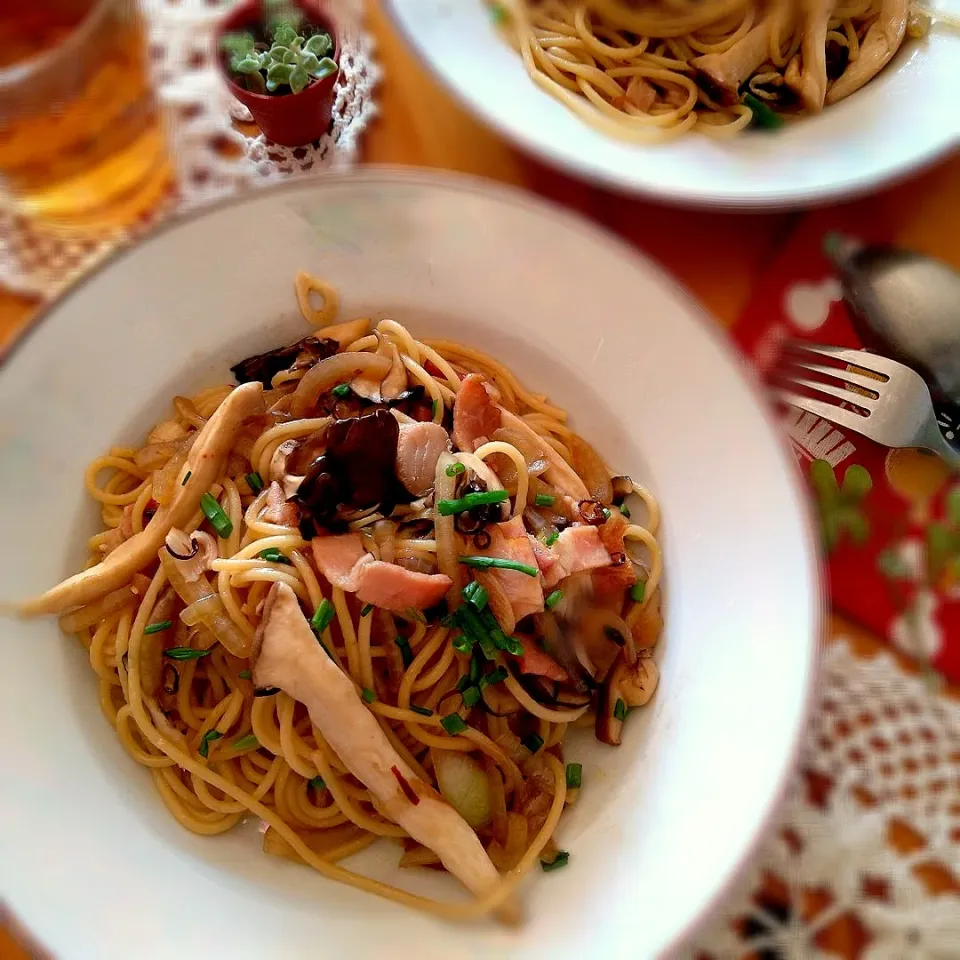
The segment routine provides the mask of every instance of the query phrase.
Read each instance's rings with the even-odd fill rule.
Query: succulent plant
[[[338,68],[336,62],[327,55],[333,51],[333,41],[329,33],[310,24],[303,24],[303,14],[289,4],[273,2],[266,4],[263,35],[271,38],[271,43],[259,41],[249,31],[226,34],[221,41],[221,47],[229,58],[228,62],[230,70],[245,81],[246,88],[259,93],[287,93],[286,86],[292,94],[299,93],[314,79],[321,79],[336,72]]]

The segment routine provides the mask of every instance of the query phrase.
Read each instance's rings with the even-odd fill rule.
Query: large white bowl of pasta
[[[674,203],[760,208],[798,206],[850,198],[929,163],[960,143],[960,116],[951,99],[960,77],[960,5],[957,0],[695,0],[392,0],[386,6],[412,47],[452,92],[491,126],[543,160],[600,183]]]
[[[794,759],[813,679],[819,604],[816,563],[798,479],[752,382],[700,310],[653,265],[580,219],[504,189],[451,177],[377,170],[270,189],[183,219],[119,254],[56,302],[5,358],[0,383],[0,457],[5,465],[3,598],[19,607],[4,623],[0,896],[56,956],[314,956],[658,956],[691,931],[744,863],[770,818]]]

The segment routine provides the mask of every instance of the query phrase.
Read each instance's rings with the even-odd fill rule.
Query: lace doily
[[[848,955],[867,960],[956,960],[960,949],[960,704],[934,694],[923,678],[906,676],[886,652],[870,660],[858,659],[842,639],[825,651],[820,703],[807,734],[803,761],[775,828],[736,889],[683,955],[695,960],[747,960],[814,960],[838,956],[827,947],[839,938],[848,945]]]
[[[261,135],[246,137],[234,127],[232,120],[251,121],[249,111],[231,96],[212,58],[214,25],[235,0],[140,0],[149,31],[149,50],[155,82],[164,112],[177,187],[175,195],[147,221],[130,230],[67,239],[0,211],[0,284],[24,293],[50,298],[118,244],[147,229],[174,209],[190,208],[238,190],[295,174],[349,166],[356,160],[359,137],[377,111],[372,94],[380,73],[373,57],[373,39],[362,29],[362,0],[338,0],[329,7],[339,32],[341,72],[334,101],[332,130],[312,146],[289,148],[269,142]]]

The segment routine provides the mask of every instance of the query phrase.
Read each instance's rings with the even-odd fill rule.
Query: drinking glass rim
[[[90,37],[108,10],[126,0],[95,0],[94,4],[84,17],[61,43],[37,56],[32,56],[21,62],[0,69],[0,92],[14,88],[52,67],[55,68],[64,56],[76,52]]]

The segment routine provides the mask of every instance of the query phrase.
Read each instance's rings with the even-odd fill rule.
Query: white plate
[[[927,39],[906,43],[891,66],[858,93],[816,117],[787,126],[775,133],[753,132],[723,142],[694,134],[663,145],[639,146],[618,142],[592,129],[528,78],[520,59],[495,30],[483,0],[389,0],[386,6],[416,51],[443,82],[482,119],[544,161],[617,188],[683,204],[752,207],[798,206],[850,197],[924,165],[960,143],[960,116],[955,93],[960,83],[960,34],[938,25]],[[960,0],[939,0],[938,8],[960,14]]]
[[[739,363],[694,303],[647,261],[590,225],[520,194],[469,180],[412,173],[371,171],[260,192],[169,226],[101,268],[55,305],[5,362],[0,379],[0,462],[4,464],[2,597],[30,596],[79,567],[98,518],[81,482],[86,463],[112,444],[137,441],[165,413],[172,395],[226,380],[230,362],[305,334],[292,291],[295,271],[307,268],[341,289],[344,315],[394,315],[419,335],[443,334],[490,350],[524,380],[572,410],[575,424],[617,468],[644,477],[662,501],[666,558],[666,632],[657,652],[663,679],[651,705],[629,719],[625,744],[617,751],[584,736],[569,752],[584,762],[585,790],[562,824],[561,843],[572,855],[564,872],[533,875],[522,888],[528,921],[520,930],[448,925],[325,880],[306,869],[261,854],[254,824],[220,838],[187,834],[167,813],[144,770],[130,761],[100,714],[95,678],[82,651],[51,622],[5,622],[0,751],[0,895],[59,957],[263,957],[322,955],[432,960],[478,957],[652,957],[686,931],[730,880],[771,813],[795,753],[811,688],[819,607],[816,566],[798,478]],[[453,898],[461,895],[450,878],[395,869],[396,847],[388,846],[362,861],[379,874]]]

